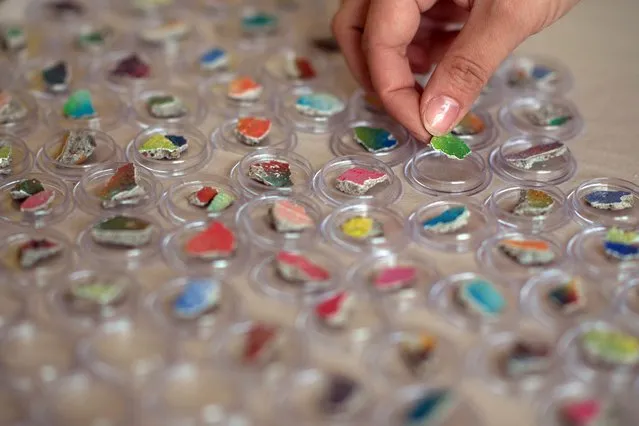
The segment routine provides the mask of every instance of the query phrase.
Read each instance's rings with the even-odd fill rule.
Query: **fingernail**
[[[433,135],[443,135],[449,132],[459,115],[460,107],[459,103],[450,97],[441,95],[434,98],[429,101],[424,112],[423,119],[426,130]]]

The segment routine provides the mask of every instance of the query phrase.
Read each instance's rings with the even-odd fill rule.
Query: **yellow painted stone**
[[[379,233],[379,225],[373,218],[360,216],[356,216],[345,221],[341,226],[342,232],[349,237],[357,239],[365,239],[374,236]]]

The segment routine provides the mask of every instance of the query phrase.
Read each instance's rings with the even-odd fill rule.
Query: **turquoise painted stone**
[[[429,425],[442,418],[451,406],[452,392],[447,389],[435,389],[429,391],[424,395],[418,399],[410,406],[405,415],[404,426],[424,426]]]
[[[92,118],[97,115],[96,111],[93,105],[91,94],[88,90],[79,90],[72,93],[64,104],[63,109],[64,116],[73,119],[83,119]]]
[[[424,229],[427,230],[443,234],[453,232],[461,228],[467,224],[470,216],[470,211],[464,206],[459,206],[457,207],[452,207],[447,209],[440,214],[424,221],[423,224]]]
[[[179,296],[175,300],[173,306],[175,315],[182,318],[194,318],[199,316],[208,310],[216,306],[219,302],[221,289],[218,283],[210,279],[202,278],[191,278]]]
[[[278,20],[277,16],[262,12],[259,12],[249,15],[243,17],[241,23],[243,30],[248,33],[271,32],[276,29],[278,24]]]
[[[333,95],[328,93],[310,93],[299,97],[296,101],[295,106],[299,113],[305,115],[313,117],[329,117],[343,111],[345,107],[344,103],[340,99]]]
[[[496,316],[502,313],[506,306],[506,302],[501,292],[491,283],[487,281],[477,279],[472,281],[464,283],[460,286],[458,291],[457,296],[462,305],[474,312],[483,316]]]
[[[355,141],[368,151],[374,153],[387,151],[391,150],[397,146],[398,142],[393,134],[382,128],[376,128],[364,126],[358,126],[353,129]]]

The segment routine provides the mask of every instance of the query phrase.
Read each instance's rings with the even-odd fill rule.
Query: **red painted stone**
[[[352,303],[353,299],[351,294],[345,291],[343,291],[319,303],[315,307],[315,314],[327,324],[327,325],[335,327],[340,327],[344,325],[347,319]]]
[[[409,286],[417,277],[417,272],[416,268],[408,266],[395,266],[393,267],[388,267],[381,270],[375,277],[374,284],[377,289],[383,291],[390,291]]]
[[[218,192],[216,189],[211,187],[206,186],[197,191],[196,196],[198,201],[203,205],[208,205],[213,199],[217,194]]]
[[[304,256],[290,252],[284,251],[280,251],[277,256],[277,261],[280,265],[280,269],[284,266],[289,269],[290,274],[288,275],[304,281],[324,281],[330,279],[330,274],[327,270],[316,264]]]
[[[271,344],[273,343],[277,335],[277,328],[269,325],[256,323],[252,325],[246,334],[246,339],[243,354],[243,361],[249,363],[254,362],[260,358],[262,354],[266,352]]]
[[[316,72],[310,60],[306,58],[301,57],[297,57],[295,60],[295,64],[298,71],[299,77],[301,79],[311,79],[316,77]]]
[[[598,418],[601,412],[601,404],[596,400],[592,399],[566,404],[562,409],[562,414],[565,419],[570,422],[571,425],[578,426],[588,426],[592,424],[592,422]]]
[[[340,175],[337,179],[339,181],[343,181],[352,182],[358,185],[363,186],[370,181],[380,179],[387,175],[385,173],[358,167],[354,167],[346,171]]]
[[[199,258],[208,259],[222,258],[231,256],[235,250],[236,246],[236,239],[234,233],[222,223],[214,220],[207,228],[193,237],[186,243],[185,250],[188,254]]]
[[[250,144],[256,144],[263,140],[269,133],[271,129],[271,122],[269,119],[254,117],[243,117],[238,120],[235,131],[242,140]]]
[[[21,203],[20,208],[21,212],[34,212],[45,209],[52,203],[55,198],[55,192],[52,190],[44,190],[33,195],[29,197]]]

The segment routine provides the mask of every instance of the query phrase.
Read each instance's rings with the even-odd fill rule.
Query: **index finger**
[[[372,0],[370,6],[363,38],[363,45],[366,55],[372,84],[382,101],[386,111],[402,124],[414,135],[423,141],[428,140],[430,136],[425,130],[419,113],[420,96],[414,86],[415,81],[407,55],[407,48],[417,33],[420,23],[421,13],[433,6],[436,0]]]

